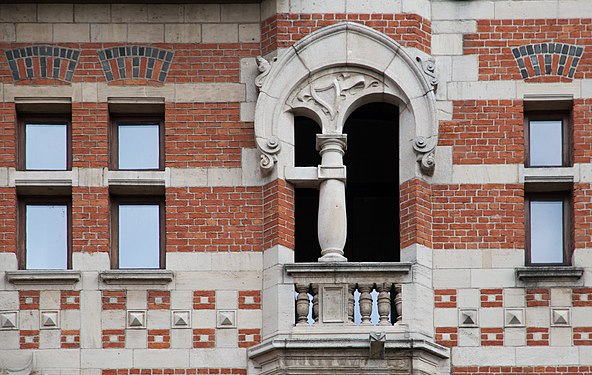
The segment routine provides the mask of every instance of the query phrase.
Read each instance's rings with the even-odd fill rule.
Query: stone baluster
[[[347,139],[345,134],[317,134],[317,147],[322,159],[319,169],[319,182],[318,238],[321,249],[321,256],[318,261],[329,262],[348,261],[344,256],[343,249],[345,245],[347,232],[347,224],[345,198],[345,168],[343,164],[343,156],[346,149]]]
[[[389,294],[390,285],[386,283],[377,285],[378,296],[378,300],[377,304],[379,317],[379,325],[390,325],[389,321],[388,316],[391,310],[391,302]]]
[[[348,321],[353,324],[354,322],[354,310],[355,304],[354,293],[356,288],[356,284],[348,284],[348,303],[347,307]]]
[[[371,293],[373,286],[371,285],[358,285],[358,289],[360,293],[360,298],[359,302],[361,318],[361,325],[370,325],[371,323],[370,317],[372,312],[372,298]]]
[[[318,285],[316,284],[312,284],[313,302],[313,306],[312,310],[313,316],[315,323],[319,321],[319,300]]]
[[[395,285],[395,291],[396,295],[394,300],[395,304],[395,308],[397,316],[396,319],[396,323],[398,323],[402,321],[402,290],[401,285]]]
[[[296,325],[306,325],[308,322],[308,316],[310,303],[308,295],[308,289],[309,289],[308,285],[302,284],[296,284],[296,290],[298,294],[296,301],[296,316],[297,320]]]

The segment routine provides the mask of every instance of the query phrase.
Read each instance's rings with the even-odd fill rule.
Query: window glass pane
[[[530,216],[531,226],[530,230],[531,263],[563,263],[563,202],[560,200],[555,201],[547,200],[532,200],[530,203]]]
[[[67,230],[67,205],[26,205],[26,269],[67,269],[67,264],[68,241]]]
[[[159,268],[160,240],[159,221],[159,205],[119,205],[119,268]]]
[[[25,168],[29,170],[67,170],[67,124],[25,124],[25,149],[26,153],[25,158]]]
[[[159,124],[137,125],[119,125],[118,127],[118,149],[119,153],[118,158],[118,165],[120,169],[159,169]]]
[[[530,166],[561,166],[563,163],[562,130],[562,121],[530,121]]]

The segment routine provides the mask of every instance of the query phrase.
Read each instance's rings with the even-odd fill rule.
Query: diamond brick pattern
[[[193,329],[193,348],[211,348],[215,347],[215,329],[207,329],[204,328],[200,329]]]
[[[64,47],[47,45],[33,45],[7,50],[5,53],[12,76],[15,81],[31,80],[36,79],[49,79],[67,82],[71,82],[81,54],[79,50]]]
[[[568,78],[573,79],[584,50],[583,47],[562,43],[550,43],[543,43],[529,44],[512,48],[512,52],[523,79],[546,75],[551,75],[564,76]]]
[[[165,82],[174,56],[174,51],[148,46],[133,45],[129,46],[114,47],[100,50],[97,53],[107,81],[112,82],[120,80],[127,81],[138,81],[142,82],[149,81]]]
[[[240,348],[245,348],[253,346],[259,344],[261,341],[261,334],[260,329],[238,329],[238,344]]]
[[[257,290],[253,290],[249,291],[238,291],[238,303],[239,309],[261,309],[261,291]]]
[[[215,309],[215,291],[194,291],[193,296],[193,309]]]
[[[503,328],[481,328],[481,346],[503,346],[504,340],[504,332]]]

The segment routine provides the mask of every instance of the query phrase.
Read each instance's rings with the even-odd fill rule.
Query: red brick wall
[[[438,185],[432,186],[433,196],[433,249],[511,249],[523,249],[525,236],[524,219],[523,185],[513,184],[487,184],[483,185],[471,184],[461,185],[454,184],[450,185]]]
[[[527,366],[523,367],[515,366],[490,366],[452,367],[452,374],[457,375],[486,375],[497,374],[501,375],[514,374],[545,375],[551,374],[562,375],[584,375],[592,373],[592,366]]]
[[[346,21],[361,23],[387,35],[404,46],[409,47],[414,47],[429,53],[431,49],[431,21],[414,14],[343,14],[327,13],[329,14],[278,14],[267,19],[262,22],[262,40],[261,45],[262,53],[266,54],[278,48],[285,48],[290,46],[307,35],[323,27]]]
[[[572,117],[573,123],[573,153],[574,163],[588,163],[592,162],[592,99],[575,99],[573,105]]]
[[[72,167],[88,167],[98,168],[107,167],[109,159],[108,146],[108,108],[107,103],[98,103],[76,102],[72,104]]]
[[[98,187],[72,187],[72,252],[108,252],[110,248],[109,217],[109,197],[108,188]]]
[[[234,368],[191,368],[187,369],[177,368],[155,368],[149,369],[141,368],[123,369],[103,369],[100,375],[155,375],[174,374],[178,375],[219,374],[246,375],[247,373],[246,369]]]
[[[589,54],[592,50],[592,41],[589,36],[592,29],[592,19],[559,19],[497,20],[477,20],[477,32],[473,34],[465,34],[464,39],[464,54],[479,54],[479,80],[523,80],[513,54],[511,48],[524,45],[545,42],[557,42],[573,44],[585,47],[584,54],[574,78],[579,79],[592,77],[592,61]],[[572,81],[566,77],[544,75],[526,79],[530,81]],[[558,64],[555,59],[554,64]]]
[[[453,146],[453,164],[503,164],[524,163],[523,109],[521,100],[466,100],[466,101],[453,101],[453,113],[451,121],[441,121],[439,127],[439,146]]]
[[[16,229],[17,225],[16,220],[17,205],[16,192],[15,188],[0,188],[0,252],[9,252],[16,253],[17,238]]]
[[[217,252],[240,251],[262,251],[263,229],[262,196],[260,187],[204,187],[202,188],[168,188],[166,194],[166,244],[167,252],[199,252],[210,251]]]
[[[15,103],[8,103],[0,102],[0,167],[16,167],[16,120]]]
[[[264,248],[267,249],[278,244],[289,248],[294,249],[294,189],[292,185],[280,179],[278,179],[264,186],[263,196],[264,212]]]
[[[592,247],[592,224],[588,218],[592,216],[592,191],[590,183],[575,183],[574,186],[573,197],[574,219],[574,248],[588,248]]]
[[[426,182],[419,179],[414,179],[404,182],[400,187],[400,246],[403,248],[415,243],[430,247],[432,244],[432,200],[432,193],[430,185]]]
[[[241,148],[255,148],[254,128],[253,123],[240,122],[240,103],[167,103],[165,114],[165,156],[166,167],[241,167]]]

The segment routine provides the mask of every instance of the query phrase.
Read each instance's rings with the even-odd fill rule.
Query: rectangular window
[[[530,265],[565,265],[570,263],[571,241],[570,231],[571,225],[571,210],[570,197],[568,192],[555,192],[551,193],[527,193],[526,200],[527,244],[527,263]]]
[[[71,220],[70,215],[70,198],[63,197],[55,198],[27,198],[19,199],[19,269],[67,269],[71,267],[70,237]]]
[[[70,164],[70,147],[71,143],[70,128],[70,121],[66,118],[58,118],[53,115],[41,116],[37,115],[35,116],[28,116],[20,119],[19,134],[20,139],[19,152],[19,169],[24,170],[68,170],[71,168]]]
[[[163,122],[161,117],[143,118],[127,117],[129,118],[116,118],[112,120],[111,143],[111,168],[121,170],[164,170],[164,145]]]
[[[526,167],[554,167],[571,166],[571,142],[569,120],[569,114],[565,112],[554,113],[535,112],[528,114],[525,118],[525,128],[527,148]]]
[[[112,258],[112,267],[121,269],[138,268],[142,269],[153,268],[164,268],[164,200],[160,197],[138,197],[118,196],[112,198]]]

